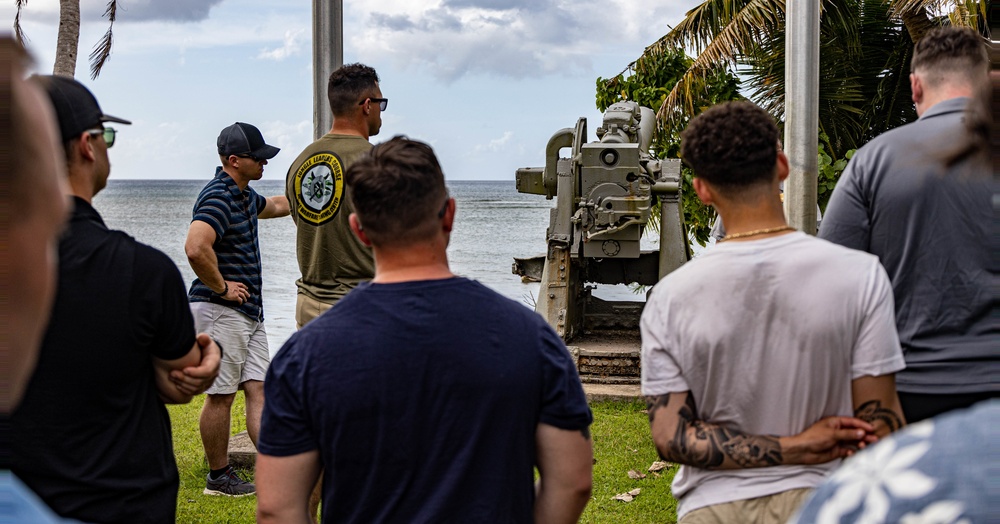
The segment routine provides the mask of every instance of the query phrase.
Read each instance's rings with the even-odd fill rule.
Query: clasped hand
[[[196,340],[201,350],[201,360],[198,365],[171,371],[169,375],[171,381],[177,389],[187,395],[197,395],[203,393],[211,386],[218,374],[222,355],[220,347],[205,333],[201,333],[196,336]]]
[[[850,456],[858,450],[878,441],[874,426],[858,418],[839,416],[831,416],[822,419],[797,435],[783,439],[783,453],[786,463],[809,464],[819,464]]]

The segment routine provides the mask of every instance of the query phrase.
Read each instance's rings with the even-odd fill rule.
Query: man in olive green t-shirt
[[[286,192],[297,229],[296,249],[301,276],[297,283],[296,325],[300,328],[329,308],[361,282],[372,279],[374,272],[374,263],[371,250],[360,242],[350,230],[348,218],[353,211],[348,196],[349,189],[344,182],[344,173],[350,164],[370,150],[369,137],[378,134],[381,124],[381,111],[385,111],[388,99],[382,98],[377,71],[362,64],[348,64],[334,71],[328,80],[328,94],[334,121],[330,132],[308,146],[291,165],[286,178]]]

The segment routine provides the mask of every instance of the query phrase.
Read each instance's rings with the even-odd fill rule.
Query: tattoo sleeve
[[[891,409],[882,407],[881,401],[877,400],[871,400],[861,404],[855,411],[855,416],[860,419],[870,423],[874,425],[878,422],[882,422],[891,432],[898,430],[903,424],[901,419],[897,413]]]
[[[657,447],[663,459],[705,469],[728,469],[766,467],[780,465],[783,461],[780,443],[776,437],[746,434],[740,431],[697,419],[696,405],[692,395],[688,394],[686,402],[678,412],[679,419],[673,437],[663,444]],[[654,399],[647,398],[651,423],[658,408],[665,406],[668,394]]]
[[[645,396],[648,416],[651,425],[654,420],[656,410],[667,405],[669,394],[657,396]]]

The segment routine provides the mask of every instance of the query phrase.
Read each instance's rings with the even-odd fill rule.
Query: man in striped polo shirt
[[[259,130],[253,125],[238,122],[222,130],[217,141],[218,151],[222,164],[197,198],[185,246],[189,263],[197,276],[188,293],[197,329],[210,334],[223,348],[224,354],[218,378],[209,390],[200,418],[200,433],[210,469],[204,493],[210,495],[245,496],[255,493],[255,486],[240,478],[227,463],[232,404],[238,389],[245,390],[247,432],[256,446],[264,400],[263,382],[270,358],[263,320],[261,261],[257,231],[258,219],[284,217],[290,213],[286,196],[263,197],[249,187],[250,180],[260,180],[266,162],[278,153],[280,149],[266,144]]]

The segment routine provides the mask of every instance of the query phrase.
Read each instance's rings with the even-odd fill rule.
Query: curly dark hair
[[[957,77],[973,84],[977,83],[982,75],[988,71],[989,59],[985,39],[971,28],[950,26],[945,26],[931,30],[915,44],[910,66],[911,72],[923,74],[933,85],[945,80],[953,80]]]
[[[374,96],[379,77],[375,69],[360,63],[346,64],[332,72],[328,80],[328,98],[333,115],[346,115],[357,106],[360,101],[369,96]]]
[[[681,158],[693,169],[695,176],[701,178],[725,192],[731,193],[769,180],[774,173],[778,148],[778,130],[773,118],[765,111],[752,103],[745,101],[735,101],[716,105],[693,119],[681,133]]]
[[[377,246],[389,245],[404,246],[427,239],[436,234],[443,209],[449,199],[442,170],[431,147],[425,143],[398,135],[389,140],[374,146],[368,155],[357,160],[348,169],[345,175],[354,209],[370,241]]]

